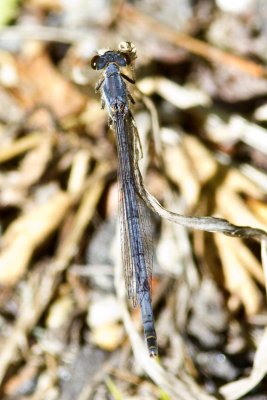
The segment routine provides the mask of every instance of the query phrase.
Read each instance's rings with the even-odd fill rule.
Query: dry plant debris
[[[266,25],[264,0],[230,2],[205,0],[108,2],[27,0],[5,2],[5,11],[0,10],[0,201],[0,399],[51,400],[126,398],[202,400],[209,399],[227,399],[262,400],[267,398],[267,351],[267,305],[266,301],[267,271],[266,237],[267,227],[267,165],[266,161],[267,143]],[[130,90],[137,103],[133,108],[144,152],[137,178],[140,194],[152,211],[154,250],[153,301],[160,352],[158,361],[149,358],[142,338],[139,311],[128,308],[121,270],[120,246],[117,225],[116,147],[113,132],[108,129],[107,119],[94,92],[97,76],[89,67],[89,60],[98,48],[116,48],[120,40],[131,40],[137,47],[136,75],[137,85]]]

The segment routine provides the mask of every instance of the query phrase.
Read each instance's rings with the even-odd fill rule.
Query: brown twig
[[[186,50],[194,54],[202,57],[210,61],[218,64],[222,64],[229,67],[233,67],[254,77],[267,77],[267,69],[264,67],[252,61],[247,60],[243,58],[229,53],[214,47],[202,41],[183,33],[177,31],[163,24],[138,10],[134,7],[124,3],[120,9],[120,13],[123,19],[129,22],[135,26],[140,26],[145,30],[152,31],[154,35]]]

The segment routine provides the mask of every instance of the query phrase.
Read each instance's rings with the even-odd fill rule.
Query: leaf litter
[[[143,2],[101,3],[96,7],[90,7],[81,0],[71,7],[65,2],[31,1],[17,5],[14,22],[0,29],[0,100],[3,106],[0,116],[0,282],[1,286],[0,341],[0,374],[2,398],[38,399],[141,398],[206,399],[214,398],[260,400],[266,395],[266,237],[266,164],[264,160],[266,137],[264,106],[266,102],[266,69],[261,51],[266,33],[259,10],[263,7],[259,0],[237,12],[224,10],[223,0],[216,5],[208,0],[200,2],[181,1],[178,5]],[[120,246],[113,222],[116,211],[116,152],[114,139],[94,94],[95,74],[90,70],[88,61],[99,47],[115,47],[123,39],[131,40],[137,46],[138,58],[136,65],[137,89],[131,88],[137,101],[134,111],[143,147],[145,161],[136,177],[140,194],[150,209],[155,247],[152,293],[160,351],[158,362],[148,357],[140,332],[139,312],[128,309],[120,269]],[[83,88],[75,81],[78,66],[88,82]],[[5,34],[14,39],[5,41]]]

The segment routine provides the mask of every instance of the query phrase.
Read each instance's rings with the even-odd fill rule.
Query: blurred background
[[[100,48],[116,49],[121,41],[132,41],[138,50],[134,69],[124,72],[136,78],[136,85],[127,85],[136,102],[132,109],[142,143],[144,157],[140,162],[146,186],[166,208],[184,215],[218,216],[236,224],[267,230],[267,160],[267,68],[267,9],[265,0],[108,1],[72,0],[1,0],[0,5],[0,344],[0,399],[24,400],[149,399],[227,399],[266,400],[267,342],[266,286],[259,242],[182,228],[150,213],[154,245],[154,263],[152,294],[159,347],[159,360],[149,359],[143,337],[139,311],[130,307],[124,294],[120,294],[124,284],[120,277],[120,245],[118,223],[117,154],[114,133],[108,126],[107,111],[101,110],[100,97],[94,89],[100,73],[91,69],[90,60]]]

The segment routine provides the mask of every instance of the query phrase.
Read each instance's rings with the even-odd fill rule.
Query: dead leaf
[[[85,96],[79,91],[57,71],[47,55],[47,54],[41,51],[36,54],[32,57],[21,59],[19,63],[20,76],[21,82],[19,96],[23,102],[27,109],[39,103],[43,103],[51,107],[51,108],[58,117],[65,117],[69,115],[77,113],[83,109],[87,100]]]

